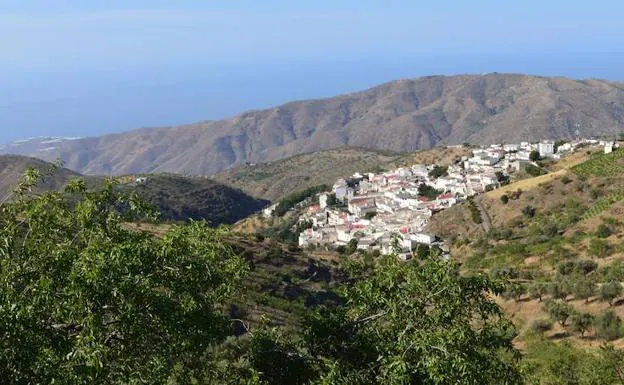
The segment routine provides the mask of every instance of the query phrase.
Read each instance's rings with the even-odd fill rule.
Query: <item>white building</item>
[[[538,142],[538,147],[537,151],[539,152],[541,156],[546,157],[552,157],[554,154],[554,142],[552,141],[543,141],[539,143]]]

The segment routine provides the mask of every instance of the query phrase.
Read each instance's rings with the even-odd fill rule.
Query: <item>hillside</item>
[[[475,208],[482,208],[478,215],[484,222],[491,221],[491,230],[486,232],[483,223],[476,223],[469,203],[458,205],[435,215],[427,227],[429,231],[435,232],[451,242],[453,257],[461,262],[465,273],[483,272],[495,275],[505,275],[516,281],[517,291],[499,299],[499,302],[520,328],[523,338],[530,335],[533,321],[550,318],[538,293],[545,299],[560,298],[579,312],[587,312],[597,316],[602,312],[611,310],[624,319],[624,304],[619,293],[610,304],[603,289],[607,285],[615,285],[624,281],[624,245],[621,240],[624,235],[624,149],[607,155],[597,151],[560,162],[552,174],[524,180],[474,198]],[[580,345],[599,346],[603,339],[596,328],[589,332],[590,338],[580,338],[568,327],[555,325],[546,334],[554,339],[566,338]],[[624,332],[613,338],[617,346],[624,346]]]
[[[140,196],[157,207],[161,213],[163,219],[173,221],[184,221],[189,219],[200,220],[204,219],[214,226],[222,224],[232,224],[264,208],[270,202],[254,198],[241,191],[206,178],[194,178],[168,174],[146,175],[146,182],[121,185],[124,189],[135,192]]]
[[[0,156],[0,201],[9,194],[21,180],[27,168],[32,168],[37,169],[43,174],[47,174],[46,171],[52,168],[51,164],[38,159],[21,156],[5,155],[7,156]],[[43,190],[57,189],[61,188],[70,180],[74,178],[80,177],[80,174],[65,168],[59,168],[51,175],[42,175],[42,180],[39,186]]]
[[[257,163],[280,159],[303,153],[348,146],[403,152],[462,143],[514,142],[531,139],[571,137],[580,126],[583,135],[612,134],[618,122],[624,119],[624,89],[621,84],[598,80],[577,80],[497,73],[485,75],[435,76],[390,82],[367,90],[324,99],[293,102],[265,110],[247,112],[229,119],[172,127],[144,128],[125,133],[85,139],[38,139],[4,146],[0,151],[35,156],[48,160],[61,157],[68,167],[83,173],[99,175],[164,172],[200,175],[209,175],[250,162]]]
[[[206,219],[211,225],[232,224],[260,210],[267,205],[268,201],[253,198],[239,190],[205,178],[193,178],[174,175],[147,175],[144,183],[134,183],[135,177],[131,176],[119,178],[119,188],[129,192],[135,192],[144,199],[157,207],[166,221],[184,221],[190,219]],[[58,168],[52,173],[48,172],[53,168],[51,164],[37,159],[20,156],[0,156],[0,200],[9,195],[21,179],[26,169],[30,167],[39,170],[42,175],[42,179],[38,186],[39,190],[58,190],[62,188],[72,179],[78,178],[85,179],[88,185],[95,187],[101,184],[103,177],[85,176],[64,168]]]
[[[460,148],[439,148],[430,149],[408,154],[396,154],[357,148],[345,148],[333,149],[304,154],[280,160],[259,164],[242,166],[217,174],[213,178],[218,181],[241,189],[251,195],[274,201],[278,200],[292,193],[301,191],[312,186],[324,185],[332,185],[337,179],[347,177],[357,172],[363,173],[369,171],[373,172],[416,163],[441,164],[449,164],[457,158],[470,153],[470,149]]]

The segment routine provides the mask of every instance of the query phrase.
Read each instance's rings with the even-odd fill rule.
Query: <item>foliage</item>
[[[534,217],[536,213],[536,209],[534,207],[530,206],[525,206],[522,210],[523,215],[528,218],[532,218]]]
[[[364,219],[369,220],[370,220],[376,216],[377,214],[377,212],[367,212],[364,217]]]
[[[536,319],[531,323],[530,330],[535,333],[542,334],[552,329],[553,325],[552,321],[551,320],[543,319]]]
[[[513,283],[509,285],[503,293],[503,297],[507,299],[514,299],[515,302],[519,302],[522,296],[527,293],[527,287],[519,283]]]
[[[468,207],[470,211],[472,220],[476,224],[481,224],[483,221],[481,214],[473,199],[468,199]]]
[[[507,384],[522,383],[516,365],[517,353],[511,344],[516,332],[498,306],[488,298],[488,293],[500,293],[502,286],[486,277],[479,276],[467,277],[459,275],[457,264],[432,258],[421,265],[401,263],[394,257],[383,258],[372,270],[359,267],[352,273],[354,285],[344,289],[345,305],[335,308],[321,308],[308,319],[304,334],[304,347],[294,354],[305,352],[310,355],[310,361],[320,363],[318,384],[399,384],[412,383],[435,384]],[[511,355],[501,355],[501,351],[508,351]]]
[[[599,225],[596,231],[596,236],[599,238],[608,238],[612,233],[612,232],[611,228],[607,225],[603,223]]]
[[[441,166],[437,165],[429,172],[429,176],[434,179],[449,175],[448,174],[448,166]]]
[[[310,187],[300,192],[294,193],[280,200],[279,203],[274,212],[274,215],[278,216],[282,216],[286,214],[289,210],[293,208],[298,204],[307,199],[321,192],[326,191],[330,188],[326,185],[320,185],[316,186]]]
[[[596,290],[596,285],[593,279],[585,276],[580,275],[574,277],[572,281],[571,288],[572,294],[579,300],[584,299],[587,303],[589,299],[595,294]]]
[[[620,317],[616,315],[614,311],[609,309],[600,313],[595,320],[594,325],[596,332],[596,336],[605,340],[610,341],[620,338],[623,334],[622,321]]]
[[[418,188],[418,194],[431,200],[435,199],[437,196],[443,193],[443,191],[435,189],[435,188],[431,186],[424,183],[421,183]]]
[[[594,322],[594,318],[593,314],[589,313],[584,313],[574,312],[570,318],[570,324],[572,332],[578,332],[582,339],[586,332],[590,330]]]
[[[0,265],[0,332],[3,337],[0,343],[0,374],[7,383],[126,384],[142,383],[187,382],[203,369],[203,354],[209,346],[223,340],[230,331],[230,322],[220,309],[234,292],[245,271],[243,262],[223,240],[223,231],[210,229],[203,223],[175,226],[162,238],[126,228],[124,222],[144,215],[145,206],[138,198],[121,195],[109,181],[101,191],[88,192],[83,182],[73,181],[65,191],[72,196],[71,203],[60,193],[52,192],[34,196],[25,194],[36,178],[30,175],[25,180],[15,201],[2,207],[0,218]]]
[[[599,258],[603,258],[608,256],[612,252],[611,248],[609,244],[606,240],[594,238],[590,240],[588,252],[592,255]]]
[[[528,286],[528,293],[531,299],[537,299],[541,302],[544,296],[548,294],[548,288],[549,290],[548,284],[541,282],[534,282]]]
[[[525,167],[525,171],[531,176],[535,177],[546,174],[546,171],[539,167],[532,164],[527,164]]]
[[[509,197],[505,194],[503,194],[500,198],[501,203],[503,204],[507,204],[509,201]]]
[[[622,295],[623,291],[623,288],[620,282],[616,281],[611,281],[605,283],[601,285],[600,289],[599,294],[600,299],[608,302],[611,307],[615,299]]]
[[[570,286],[567,282],[563,282],[560,280],[549,283],[549,292],[554,299],[559,299],[565,301],[570,293]]]
[[[561,326],[565,326],[568,319],[573,313],[574,311],[573,307],[561,300],[554,300],[550,299],[545,301],[543,307],[545,312],[549,315],[552,320],[558,322]]]
[[[587,350],[575,348],[568,342],[556,343],[541,338],[529,341],[523,362],[523,371],[527,377],[526,384],[539,385],[621,385],[622,361],[622,352],[606,346],[598,350]]]
[[[358,239],[356,238],[352,238],[348,243],[345,251],[347,255],[350,255],[356,252],[357,251],[358,243]]]
[[[531,151],[529,155],[529,159],[534,162],[540,160],[541,156],[541,155],[538,151],[534,150],[532,151]]]

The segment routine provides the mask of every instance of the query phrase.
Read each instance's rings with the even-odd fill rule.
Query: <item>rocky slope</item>
[[[210,175],[247,162],[265,162],[308,152],[347,146],[353,146],[401,152],[452,144],[520,141],[530,139],[571,137],[579,128],[584,135],[612,133],[616,130],[618,122],[624,120],[624,88],[622,84],[598,80],[577,80],[509,74],[490,74],[486,75],[436,76],[396,81],[362,91],[326,99],[291,102],[271,109],[247,112],[229,119],[173,127],[145,128],[125,133],[75,140],[65,140],[33,146],[32,141],[6,147],[0,151],[36,156],[48,160],[61,157],[69,168],[88,174],[123,174],[139,172],[171,172]]]

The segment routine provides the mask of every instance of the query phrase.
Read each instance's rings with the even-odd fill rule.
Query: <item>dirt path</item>
[[[480,213],[480,214],[482,221],[482,226],[486,233],[489,233],[492,228],[492,224],[491,219],[488,212],[487,211],[480,200],[477,200],[475,203]]]

